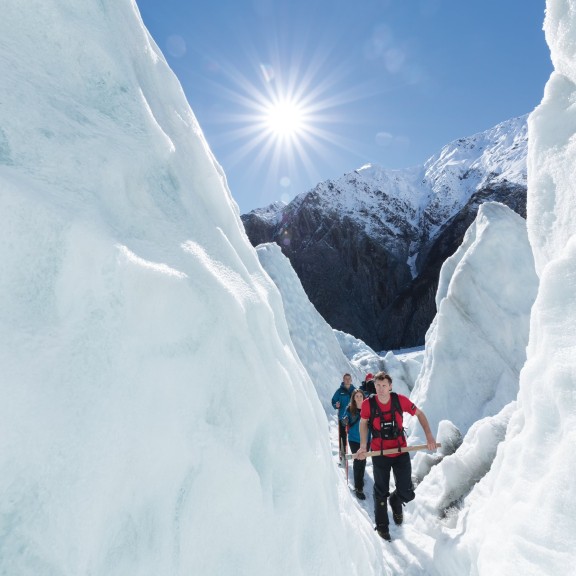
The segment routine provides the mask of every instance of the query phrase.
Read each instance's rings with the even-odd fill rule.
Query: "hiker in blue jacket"
[[[340,461],[342,465],[345,457],[347,442],[347,438],[346,425],[343,421],[348,405],[349,405],[352,393],[355,389],[351,383],[352,379],[351,374],[347,373],[343,375],[343,381],[332,397],[332,406],[338,410],[339,439]]]
[[[344,420],[347,424],[348,428],[348,441],[352,454],[356,453],[360,447],[360,413],[365,394],[359,389],[353,391],[350,403],[346,410]],[[365,500],[364,487],[364,477],[366,465],[366,460],[353,459],[353,466],[355,493],[359,500]],[[370,442],[370,438],[368,438],[368,447]]]

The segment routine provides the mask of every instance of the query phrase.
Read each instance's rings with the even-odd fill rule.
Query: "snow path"
[[[385,561],[394,575],[411,576],[440,576],[433,565],[433,555],[435,540],[429,536],[415,529],[411,521],[412,502],[404,507],[404,523],[400,528],[391,521],[390,530],[392,542],[382,541],[382,553]],[[366,521],[373,529],[374,525],[373,500],[373,471],[372,462],[369,457],[366,468],[364,489],[366,496],[366,501],[359,501],[354,494],[354,486],[352,465],[350,461],[348,486],[351,496],[357,507],[361,510]],[[335,417],[330,420],[330,435],[333,458],[338,466],[338,432],[337,421]],[[341,468],[341,482],[346,483],[345,469]],[[391,477],[391,492],[394,488],[394,481]]]

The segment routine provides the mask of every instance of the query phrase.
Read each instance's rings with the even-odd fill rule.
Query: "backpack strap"
[[[349,419],[349,426],[351,427],[355,425],[358,421],[360,419],[360,415],[358,412],[355,419],[351,419],[353,418],[353,415],[351,413],[352,418]]]
[[[392,392],[392,402],[396,404],[396,409],[400,414],[402,424],[400,427],[400,434],[398,438],[398,451],[401,452],[401,443],[400,438],[403,437],[406,439],[405,429],[403,425],[403,410],[401,406],[399,398],[397,393]]]
[[[376,400],[374,396],[370,396],[369,399],[370,409],[369,428],[373,428],[373,422],[375,418],[378,414],[378,413],[382,414],[377,404]]]
[[[402,423],[402,426],[400,427],[400,431],[402,435],[405,435],[405,433],[403,425],[403,410],[401,406],[399,398],[397,393],[393,392],[391,392],[392,404],[392,409],[397,411],[400,415]]]
[[[377,415],[382,419],[383,417],[382,413],[378,405],[376,400],[376,396],[370,396],[369,399],[370,408],[369,429],[372,433],[373,437],[376,438],[376,434],[381,432],[374,429],[373,422]],[[383,449],[383,442],[381,442],[381,453]]]

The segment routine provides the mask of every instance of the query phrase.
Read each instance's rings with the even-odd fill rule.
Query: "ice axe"
[[[402,447],[382,450],[370,451],[366,452],[366,456],[369,457],[407,452],[426,450],[429,448],[425,443],[420,445],[415,445]],[[355,459],[356,453],[352,454],[346,454],[345,456],[346,460]],[[435,445],[439,448],[442,446],[440,442]]]

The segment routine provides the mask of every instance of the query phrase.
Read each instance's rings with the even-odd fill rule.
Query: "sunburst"
[[[317,54],[304,65],[297,62],[289,65],[269,64],[253,61],[252,68],[257,74],[240,73],[235,67],[222,66],[227,86],[220,84],[214,86],[220,97],[225,96],[231,103],[229,110],[219,114],[218,123],[227,125],[226,130],[220,130],[219,144],[227,149],[226,163],[228,167],[242,166],[242,170],[266,175],[264,185],[273,188],[280,186],[286,190],[295,176],[305,174],[311,182],[320,180],[317,163],[327,162],[337,148],[355,153],[357,144],[341,134],[348,121],[342,109],[349,103],[366,97],[366,87],[356,85],[346,89],[346,71],[343,67],[337,70],[328,67],[328,57]]]

